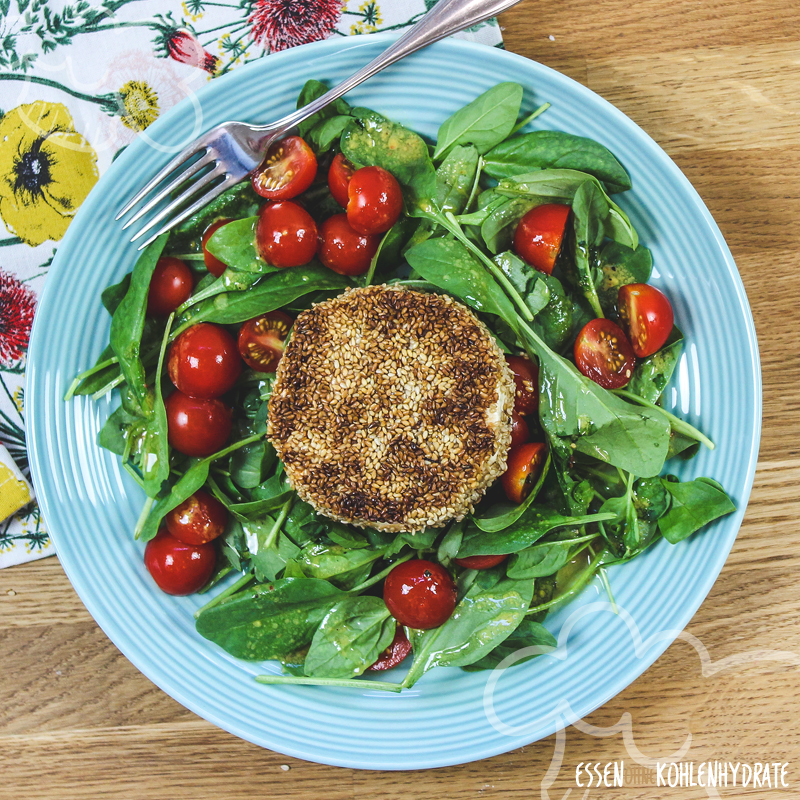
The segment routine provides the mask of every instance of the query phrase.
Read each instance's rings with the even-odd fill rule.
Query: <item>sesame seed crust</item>
[[[510,370],[490,331],[464,306],[446,295],[422,293],[388,285],[351,289],[300,314],[279,364],[269,407],[268,436],[285,466],[286,474],[299,496],[322,514],[353,525],[387,531],[416,531],[464,518],[488,487],[506,469],[515,387]]]

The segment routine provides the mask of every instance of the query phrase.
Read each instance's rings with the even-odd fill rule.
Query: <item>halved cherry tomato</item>
[[[345,157],[342,153],[337,153],[331,163],[328,173],[328,184],[332,195],[339,205],[346,208],[349,202],[348,187],[350,180],[355,172],[355,168]]]
[[[315,179],[317,168],[317,160],[312,150],[300,136],[290,136],[275,143],[269,148],[263,161],[251,178],[254,190],[260,195],[268,199],[283,200],[294,198],[306,190]]]
[[[199,490],[165,516],[166,527],[172,536],[182,542],[195,545],[205,544],[217,538],[223,534],[228,520],[228,512],[220,501],[203,490]]]
[[[626,385],[631,379],[635,363],[634,350],[621,328],[609,319],[597,318],[587,323],[579,333],[574,346],[574,355],[576,364],[581,373],[606,389],[617,389]]]
[[[551,274],[561,247],[571,206],[559,204],[545,204],[532,209],[522,217],[515,232],[513,246],[515,252],[528,263],[546,274]]]
[[[627,334],[636,356],[643,358],[656,352],[664,345],[672,330],[674,322],[674,314],[670,301],[660,290],[647,284],[631,284],[619,288],[618,303],[620,325]]]
[[[547,454],[547,446],[539,441],[522,445],[509,451],[507,469],[501,479],[506,495],[511,502],[522,503],[528,495],[540,476]]]
[[[513,374],[516,389],[514,409],[518,414],[525,415],[534,413],[538,410],[539,402],[539,375],[537,365],[527,358],[520,356],[506,356],[506,361]]]
[[[507,554],[502,555],[471,556],[458,559],[454,559],[454,562],[460,566],[471,569],[479,570],[491,568],[499,564],[508,557]]]
[[[514,411],[511,416],[511,438],[510,449],[525,443],[529,440],[529,428],[524,418],[518,412]]]
[[[313,258],[316,251],[318,234],[316,224],[308,212],[296,203],[286,201],[266,205],[260,212],[256,230],[256,247],[261,257],[270,264],[282,268],[292,267],[307,264]]]
[[[368,668],[369,671],[381,671],[390,669],[402,662],[411,650],[411,645],[402,626],[397,624],[395,635],[389,646],[382,652],[377,661]]]
[[[170,348],[168,360],[168,373],[174,385],[184,394],[197,398],[213,398],[218,397],[230,390],[241,373],[242,363],[235,340],[223,327],[212,323],[199,323],[189,328],[179,335]]]
[[[337,214],[326,220],[321,226],[319,236],[318,256],[325,266],[342,275],[360,275],[368,271],[370,263],[380,243],[380,236],[357,233],[350,225],[346,214]]]
[[[293,323],[291,317],[280,311],[273,311],[245,322],[240,329],[238,339],[239,353],[248,366],[257,371],[264,372],[274,372],[283,353],[286,338]]]
[[[163,529],[146,545],[144,557],[145,566],[157,584],[165,593],[181,596],[196,592],[209,580],[214,569],[216,561],[216,552],[213,544],[188,544],[180,541]]]
[[[158,260],[151,278],[147,302],[147,314],[158,317],[167,317],[189,298],[193,288],[193,280],[191,271],[185,262],[173,257],[163,257]]]
[[[218,399],[192,398],[176,389],[165,401],[168,427],[168,441],[171,447],[187,456],[203,458],[221,450],[226,443],[231,433],[233,413],[231,408]]]
[[[203,253],[204,263],[209,273],[217,277],[222,275],[228,266],[208,251],[207,246],[208,241],[215,232],[221,227],[233,221],[231,218],[225,218],[216,221],[207,227],[202,236],[201,242]]]
[[[400,624],[417,629],[428,629],[440,626],[450,617],[456,605],[457,595],[455,583],[449,573],[440,564],[421,559],[412,559],[395,567],[385,579],[383,594],[388,610]]]
[[[348,189],[347,219],[353,229],[362,234],[375,234],[386,233],[395,223],[403,210],[403,198],[400,186],[392,174],[378,166],[367,166],[356,171],[349,182]]]

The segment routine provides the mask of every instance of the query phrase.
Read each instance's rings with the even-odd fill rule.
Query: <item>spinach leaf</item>
[[[568,297],[561,282],[555,276],[538,273],[536,282],[540,282],[548,289],[549,295],[548,303],[536,317],[533,324],[533,329],[543,340],[546,345],[552,349],[558,351],[565,345],[570,338],[573,327],[573,306]]]
[[[542,624],[526,617],[517,627],[512,634],[478,661],[465,667],[465,671],[474,671],[495,668],[507,657],[524,648],[535,647],[541,648],[541,653],[528,655],[514,662],[516,664],[523,663],[535,657],[557,647],[557,640]]]
[[[677,483],[667,479],[662,479],[663,486],[671,496],[671,506],[668,512],[658,520],[658,526],[665,539],[675,545],[710,522],[722,516],[733,512],[737,509],[718,482],[708,478],[699,478],[688,482]]]
[[[437,666],[466,666],[478,661],[509,636],[522,621],[532,599],[533,583],[529,581],[502,580],[487,589],[478,579],[458,604],[450,618],[440,627],[423,631],[409,630],[409,636],[414,654],[414,661],[402,684],[404,688],[411,687],[428,670]]]
[[[406,258],[410,266],[426,280],[458,298],[475,310],[498,315],[507,320],[515,318],[514,308],[507,296],[499,286],[461,243],[452,239],[434,238],[417,244],[406,252]]]
[[[222,218],[238,219],[251,216],[257,212],[263,200],[253,189],[250,181],[246,180],[236,184],[177,227],[171,235],[170,244],[172,252],[188,252],[194,243],[199,253],[199,242],[200,238],[209,225]]]
[[[666,490],[660,478],[641,478],[633,484],[632,500],[635,507],[637,516],[649,522],[655,522],[666,513],[670,503],[670,496]]]
[[[153,412],[151,418],[145,424],[140,462],[144,490],[149,497],[154,498],[158,496],[164,482],[168,480],[170,473],[167,417],[162,390],[162,370],[171,326],[174,316],[171,314],[164,332],[154,382]]]
[[[604,183],[611,193],[627,191],[631,188],[631,182],[627,172],[608,149],[593,140],[563,132],[542,130],[521,135],[502,141],[485,155],[485,170],[487,174],[499,180],[535,170],[552,168],[577,170],[592,175]]]
[[[613,241],[608,241],[600,249],[597,255],[597,266],[598,270],[597,293],[602,307],[606,313],[612,313],[616,306],[619,290],[622,286],[634,283],[648,283],[652,270],[652,253],[645,247],[640,245],[635,250],[623,244]]]
[[[491,532],[483,531],[471,522],[466,526],[458,553],[459,558],[477,555],[497,555],[514,553],[529,547],[556,528],[568,526],[572,527],[612,519],[614,515],[607,513],[578,516],[565,516],[552,509],[541,507],[531,507],[523,516],[502,530]]]
[[[119,283],[107,287],[101,294],[101,302],[110,315],[113,316],[120,303],[128,291],[131,281],[132,273],[127,273]]]
[[[111,321],[110,344],[119,361],[119,367],[130,389],[132,404],[138,415],[147,418],[152,417],[153,409],[152,400],[147,390],[144,367],[140,353],[147,301],[151,277],[166,242],[167,236],[163,234],[144,250],[134,268],[128,290],[116,309]]]
[[[350,115],[337,115],[318,122],[308,133],[307,140],[317,154],[324,153],[331,149],[335,141],[339,139],[341,135],[347,127],[351,119]]]
[[[626,389],[652,403],[656,403],[659,399],[670,380],[680,357],[683,345],[683,336],[680,330],[675,325],[663,347],[651,356],[638,360],[631,379]]]
[[[229,267],[237,271],[263,274],[276,271],[278,268],[268,264],[257,254],[254,243],[255,235],[255,230],[258,220],[257,215],[229,222],[216,230],[206,244],[208,251]]]
[[[506,276],[523,299],[534,316],[545,309],[550,300],[550,291],[544,273],[539,272],[526,263],[511,251],[506,251],[495,256],[494,261]]]
[[[491,253],[498,253],[509,248],[513,240],[514,232],[519,222],[524,215],[533,208],[548,201],[546,199],[529,196],[508,197],[498,203],[487,207],[489,210],[482,222],[480,230],[482,239]]]
[[[242,522],[242,529],[250,556],[250,561],[258,581],[273,581],[288,562],[296,557],[300,550],[288,537],[281,534],[273,535],[276,521],[269,516],[265,516],[257,520],[249,520]]]
[[[341,136],[341,149],[346,158],[357,167],[370,166],[379,166],[392,173],[416,204],[436,196],[436,174],[426,143],[415,133],[375,112],[361,108],[353,109],[353,118]]]
[[[351,550],[336,544],[316,543],[311,542],[305,546],[295,560],[306,575],[317,579],[330,580],[343,588],[350,588],[358,583],[364,572],[364,567],[368,567],[383,556],[383,551],[363,548],[355,550]]]
[[[475,147],[471,146],[466,147],[455,146],[436,170],[437,189],[436,196],[436,204],[441,211],[450,211],[455,214],[461,214],[466,208],[475,179],[478,167],[479,155]]]
[[[123,406],[119,406],[109,417],[98,433],[97,444],[120,456],[124,456],[128,437],[138,435],[131,429],[135,425],[141,425],[141,419],[128,413]]]
[[[105,363],[115,358],[113,350],[109,344],[104,349],[93,367],[81,374],[86,376],[75,386],[70,395],[90,395],[102,389],[121,374],[118,362],[107,364]],[[82,376],[79,375],[76,380]]]
[[[473,144],[481,155],[508,137],[515,125],[518,117],[523,95],[523,87],[519,84],[511,82],[504,82],[496,85],[479,96],[470,103],[457,111],[441,124],[437,137],[437,142],[434,154],[435,159],[443,158],[455,145]]]
[[[257,487],[264,481],[266,476],[276,463],[277,456],[273,446],[268,441],[259,441],[235,451],[231,456],[230,465],[230,474],[233,481],[240,487],[249,489]]]
[[[342,592],[328,581],[303,578],[286,578],[272,583],[262,585],[232,597],[200,614],[196,622],[196,629],[201,636],[214,642],[235,657],[252,660],[278,659],[309,644],[316,629],[329,610],[342,596]]]
[[[324,121],[339,115],[349,115],[350,105],[340,97],[303,122],[298,124],[298,131],[300,136],[305,138],[310,131]],[[327,93],[329,89],[325,84],[311,78],[303,86],[298,98],[296,108],[300,109]]]
[[[512,555],[507,570],[507,577],[518,580],[526,580],[553,575],[571,560],[575,551],[583,544],[597,538],[597,533],[561,541],[545,542],[539,543]]]
[[[395,633],[396,622],[391,616],[383,600],[373,596],[350,597],[339,600],[326,615],[314,635],[304,665],[305,675],[312,677],[350,678],[363,673],[391,643]]]

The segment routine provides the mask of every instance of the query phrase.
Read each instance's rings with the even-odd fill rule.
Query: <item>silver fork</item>
[[[140,250],[206,205],[230,187],[243,179],[257,167],[271,144],[286,135],[291,129],[352,89],[392,64],[426,46],[498,14],[521,0],[440,0],[430,11],[386,50],[352,76],[306,106],[268,125],[256,126],[234,121],[222,123],[200,137],[182,151],[152,179],[121,209],[115,219],[120,220],[138,205],[144,203],[123,225],[124,230],[155,211],[132,238],[131,243],[157,228],[138,248]],[[159,208],[178,188],[181,192],[165,206]]]

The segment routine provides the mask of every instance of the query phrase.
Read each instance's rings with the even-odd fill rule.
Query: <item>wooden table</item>
[[[793,0],[639,0],[560,1],[526,0],[500,19],[508,49],[554,67],[598,92],[635,120],[674,158],[705,200],[730,245],[747,289],[759,336],[764,382],[764,423],[758,473],[744,524],[719,580],[686,630],[703,640],[713,661],[760,649],[786,651],[786,661],[759,661],[704,677],[692,648],[679,640],[635,683],[584,721],[605,728],[630,715],[636,747],[647,757],[667,759],[692,738],[685,761],[788,762],[789,790],[721,789],[721,796],[800,797],[800,633],[795,616],[800,608],[800,499],[800,446],[795,440],[800,422],[800,338],[797,309],[800,302],[800,8]],[[70,586],[55,558],[0,571],[0,799],[93,800],[112,796],[133,800],[193,800],[221,796],[231,800],[286,796],[302,798],[405,797],[423,798],[542,797],[542,782],[560,741],[564,747],[560,771],[555,760],[550,797],[583,796],[575,786],[575,768],[580,761],[626,761],[626,788],[594,790],[590,796],[613,798],[706,798],[705,790],[655,788],[653,772],[635,770],[620,733],[599,739],[571,727],[563,734],[482,762],[416,774],[361,772],[310,764],[260,749],[200,720],[154,686],[129,663],[97,627]]]

